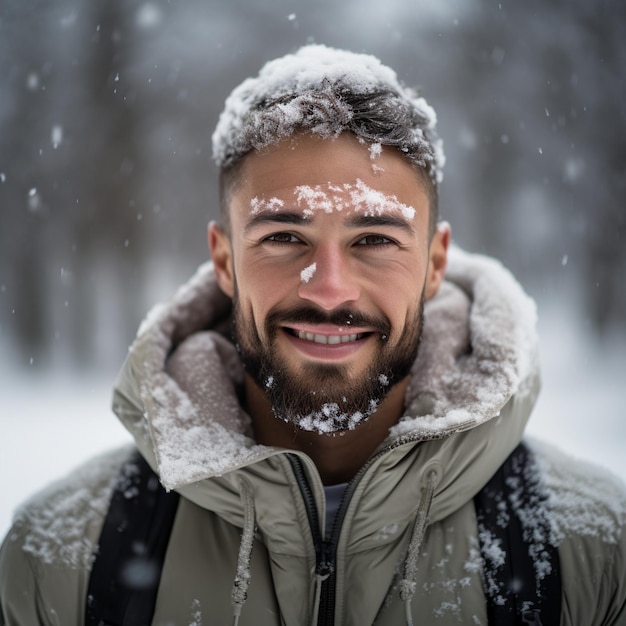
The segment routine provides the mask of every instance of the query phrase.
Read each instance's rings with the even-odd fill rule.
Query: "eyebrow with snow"
[[[390,214],[374,215],[355,214],[349,216],[345,223],[346,228],[398,228],[412,235],[414,234],[414,229],[412,225],[402,217]],[[307,225],[311,225],[314,221],[313,217],[298,212],[286,211],[265,210],[256,213],[252,218],[245,226],[244,230],[247,232],[261,225],[270,223],[300,226]]]
[[[247,232],[261,225],[269,223],[274,223],[292,225],[300,225],[311,224],[313,220],[299,212],[287,211],[281,211],[270,209],[266,209],[254,213],[252,219],[244,226],[244,231]]]
[[[368,215],[380,215],[392,212],[399,212],[407,219],[413,219],[416,212],[415,208],[400,202],[397,196],[386,194],[370,187],[360,179],[357,178],[355,184],[348,183],[338,184],[317,185],[313,187],[306,185],[296,186],[295,191],[298,205],[305,204],[305,214],[309,215],[320,210],[329,213],[346,209],[354,212],[358,212]]]
[[[295,200],[298,207],[304,206],[302,214],[285,210],[285,200],[274,197],[268,199],[256,196],[250,200],[250,213],[253,217],[246,227],[246,231],[260,223],[275,222],[297,224],[307,223],[319,210],[328,214],[345,211],[354,217],[379,218],[385,217],[385,220],[371,220],[351,219],[348,225],[373,226],[399,226],[413,233],[413,228],[408,227],[407,220],[413,220],[416,212],[415,208],[400,202],[397,196],[386,194],[370,187],[358,178],[355,184],[347,183],[310,186],[302,185],[294,187]],[[405,219],[386,219],[399,214]]]

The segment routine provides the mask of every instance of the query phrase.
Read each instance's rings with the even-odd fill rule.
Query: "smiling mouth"
[[[305,331],[299,331],[289,328],[285,328],[286,331],[293,336],[303,340],[310,341],[318,344],[327,345],[336,345],[352,343],[364,338],[372,333],[360,333],[336,335],[319,334]]]

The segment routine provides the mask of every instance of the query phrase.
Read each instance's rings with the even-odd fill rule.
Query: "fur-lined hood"
[[[166,488],[178,488],[210,477],[223,475],[276,454],[278,449],[256,444],[252,437],[250,419],[239,405],[238,392],[244,375],[236,350],[229,340],[231,303],[217,287],[211,262],[200,267],[193,278],[181,288],[171,301],[155,308],[143,323],[118,381],[114,396],[114,410],[135,438],[142,453],[155,468]],[[494,470],[518,443],[539,389],[535,305],[507,270],[490,258],[465,253],[455,247],[450,253],[446,278],[437,296],[426,304],[423,340],[406,395],[405,414],[391,430],[382,447],[393,447],[404,442],[440,441],[455,433],[469,431],[489,422],[498,430],[498,453],[494,455]],[[472,456],[484,452],[487,439],[483,432]]]

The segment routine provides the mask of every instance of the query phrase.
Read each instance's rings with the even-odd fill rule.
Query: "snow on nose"
[[[313,276],[317,268],[317,263],[312,263],[312,264],[303,269],[300,274],[301,281],[305,283],[309,282]]]

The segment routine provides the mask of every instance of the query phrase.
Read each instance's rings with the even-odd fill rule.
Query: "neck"
[[[281,447],[306,453],[315,463],[324,485],[331,485],[349,481],[366,462],[387,436],[390,427],[396,424],[404,409],[404,395],[408,382],[408,378],[395,385],[388,393],[375,412],[365,422],[358,425],[355,429],[332,435],[300,430],[297,426],[282,421],[274,416],[271,406],[264,393],[248,375],[245,377],[246,409],[252,418],[257,444]]]

